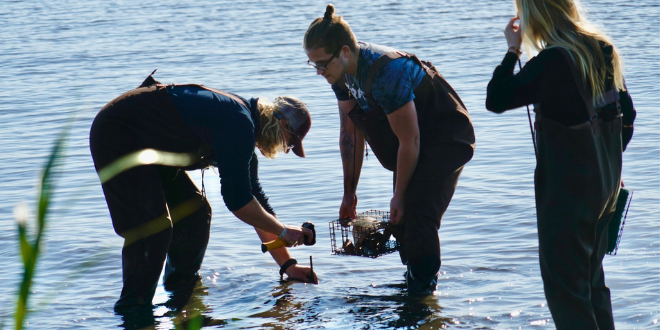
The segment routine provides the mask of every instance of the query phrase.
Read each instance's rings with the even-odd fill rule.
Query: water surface
[[[304,264],[312,254],[321,285],[279,282],[277,265],[259,250],[259,241],[252,228],[237,220],[223,205],[217,178],[207,172],[205,184],[214,212],[211,239],[201,273],[205,279],[184,314],[176,314],[163,305],[156,310],[157,329],[170,329],[197,311],[216,327],[252,329],[356,329],[406,328],[503,329],[554,329],[543,293],[539,271],[533,186],[534,157],[525,109],[498,115],[484,109],[486,84],[507,49],[502,30],[513,12],[512,1],[334,1],[338,14],[347,18],[359,40],[384,44],[411,52],[433,63],[459,93],[471,113],[478,141],[475,156],[465,169],[440,231],[443,256],[442,274],[436,295],[420,301],[409,299],[401,288],[404,268],[395,253],[377,259],[331,256],[326,222],[336,218],[342,194],[337,107],[329,85],[304,63],[307,59],[300,43],[310,21],[324,13],[325,1],[52,1],[1,1],[0,104],[0,242],[0,313],[8,327],[21,274],[13,209],[19,201],[34,201],[38,174],[58,133],[74,117],[67,157],[58,184],[33,291],[27,329],[116,328],[125,322],[111,310],[121,290],[121,239],[114,233],[99,182],[90,159],[87,136],[93,117],[103,105],[126,90],[136,87],[156,67],[158,80],[168,83],[199,83],[237,93],[245,97],[294,95],[304,100],[313,112],[313,127],[305,141],[308,158],[302,159],[289,155],[261,162],[260,179],[281,221],[291,225],[313,220],[319,229],[317,246],[293,248],[292,254]],[[624,182],[636,192],[618,255],[605,257],[606,278],[612,292],[616,325],[620,329],[657,329],[660,309],[660,168],[660,51],[660,7],[657,1],[585,0],[593,19],[609,33],[625,58],[627,83],[638,111],[635,135],[624,157]],[[391,176],[371,154],[364,166],[358,192],[360,210],[387,209],[391,192]],[[161,286],[154,302],[161,304],[168,300]],[[200,183],[199,171],[192,176]]]

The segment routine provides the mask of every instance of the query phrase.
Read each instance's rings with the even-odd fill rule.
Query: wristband
[[[519,57],[520,56],[522,52],[521,51],[519,47],[513,46],[511,46],[509,47],[507,52],[512,52],[512,51],[516,53]]]
[[[281,234],[277,236],[277,237],[281,239],[283,237],[284,237],[287,231],[286,225],[285,227],[284,225],[284,229]]]
[[[287,269],[291,266],[298,263],[296,259],[292,258],[291,258],[282,265],[279,272],[281,277],[283,278],[283,276]]]

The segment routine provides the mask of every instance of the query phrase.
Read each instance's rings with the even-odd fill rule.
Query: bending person
[[[340,111],[340,146],[344,178],[344,193],[338,216],[355,218],[357,201],[356,191],[363,160],[365,138],[383,167],[394,172],[394,195],[390,201],[391,221],[399,227],[397,239],[401,244],[400,256],[403,264],[407,265],[406,280],[409,292],[426,292],[435,290],[441,261],[438,231],[443,216],[451,200],[464,165],[472,158],[475,142],[473,129],[467,110],[455,91],[429,62],[420,61],[416,56],[379,45],[357,41],[347,22],[334,14],[334,7],[329,3],[324,16],[313,21],[306,32],[303,45],[309,59],[308,63],[331,84],[337,98]]]
[[[163,282],[166,290],[173,291],[196,282],[209,239],[211,210],[203,192],[198,189],[184,170],[207,167],[211,162],[219,167],[222,195],[227,208],[237,217],[255,228],[261,240],[265,242],[280,238],[290,246],[302,244],[305,235],[311,236],[311,230],[297,226],[285,226],[279,222],[259,182],[255,145],[267,158],[273,158],[280,152],[292,151],[301,158],[305,156],[302,141],[311,126],[310,114],[304,103],[294,97],[277,97],[274,103],[258,98],[246,99],[224,91],[198,85],[162,85],[149,76],[139,88],[126,92],[103,107],[94,120],[90,134],[90,148],[97,172],[126,154],[147,148],[170,152],[195,154],[200,163],[184,168],[150,165],[136,167],[122,173],[102,184],[115,232],[125,239],[122,255],[123,287],[120,298],[115,305],[115,310],[126,310],[138,306],[151,306],[160,274],[166,260]],[[308,282],[315,282],[315,276],[308,267],[297,265],[285,247],[271,251],[272,257],[289,277]]]
[[[529,104],[535,104],[536,119],[537,165],[535,173],[535,186],[538,227],[540,267],[548,306],[558,329],[614,329],[610,291],[605,282],[602,262],[608,246],[608,225],[614,212],[621,182],[622,153],[632,136],[635,110],[624,83],[621,60],[616,49],[602,32],[590,25],[582,13],[577,0],[516,0],[519,18],[512,18],[504,31],[509,48],[501,65],[496,68],[488,86],[486,108],[497,113]],[[540,52],[517,74],[512,74],[519,56],[522,39],[526,46]]]

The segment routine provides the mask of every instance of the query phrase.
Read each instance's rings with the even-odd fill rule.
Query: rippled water
[[[443,254],[442,274],[437,294],[422,301],[409,300],[401,289],[403,268],[395,254],[375,259],[331,256],[326,222],[336,217],[342,191],[336,100],[327,83],[304,64],[307,59],[300,43],[310,21],[323,13],[326,1],[293,1],[15,1],[1,0],[0,105],[0,242],[0,323],[9,328],[21,273],[12,208],[20,201],[34,201],[38,175],[54,139],[71,118],[75,118],[64,169],[60,177],[33,291],[27,329],[116,328],[124,322],[111,309],[121,290],[121,239],[115,235],[88,149],[88,130],[96,111],[117,95],[136,86],[156,67],[158,80],[170,83],[199,83],[231,91],[246,97],[290,94],[302,98],[313,112],[314,124],[305,144],[309,158],[301,159],[288,155],[261,163],[261,182],[281,220],[292,225],[313,220],[320,230],[317,246],[294,248],[291,253],[303,263],[312,254],[321,285],[279,282],[276,263],[261,253],[255,231],[232,216],[223,205],[216,177],[206,176],[206,188],[214,209],[211,240],[201,272],[204,279],[186,313],[174,315],[164,306],[155,311],[159,329],[169,329],[195,311],[202,311],[208,324],[230,328],[272,329],[340,328],[439,328],[550,329],[554,327],[545,302],[538,265],[533,183],[534,156],[524,109],[497,116],[484,110],[486,84],[507,48],[501,31],[513,11],[512,1],[334,1],[338,13],[348,20],[359,39],[393,46],[432,61],[459,93],[471,113],[477,136],[477,151],[466,168],[440,230]],[[626,60],[626,79],[638,112],[635,136],[624,156],[624,182],[636,192],[618,255],[605,257],[606,280],[612,291],[615,321],[619,329],[657,329],[660,310],[660,145],[658,112],[660,108],[660,10],[658,1],[585,0],[593,17],[612,37]],[[392,178],[371,155],[365,165],[359,189],[359,210],[388,208]],[[166,293],[159,286],[155,302],[166,302]]]

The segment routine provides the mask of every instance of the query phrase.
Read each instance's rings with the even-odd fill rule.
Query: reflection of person
[[[550,0],[544,1],[516,0],[520,24],[513,18],[505,29],[506,39],[510,47],[501,65],[496,68],[488,88],[486,107],[493,112],[501,112],[528,104],[535,104],[538,162],[535,174],[535,184],[541,271],[547,302],[558,329],[614,329],[610,292],[605,284],[602,261],[607,249],[607,228],[615,208],[621,180],[622,153],[631,138],[635,111],[624,83],[621,60],[611,42],[604,34],[589,24],[581,12],[577,0]],[[512,74],[523,38],[526,46],[541,52],[526,64],[518,74]]]
[[[247,99],[219,90],[198,85],[164,85],[157,82],[150,76],[141,87],[123,94],[105,106],[96,117],[90,131],[90,147],[97,171],[128,153],[146,148],[179,153],[195,153],[204,162],[185,169],[202,168],[216,161],[220,175],[222,196],[227,207],[241,220],[255,227],[262,241],[267,242],[279,237],[290,246],[303,244],[303,235],[310,236],[312,231],[296,226],[285,226],[278,221],[259,182],[255,145],[267,158],[273,158],[279,152],[292,150],[298,156],[305,157],[302,140],[311,126],[311,117],[304,103],[294,97],[279,97],[272,103],[260,98]],[[102,184],[115,232],[125,239],[122,255],[123,279],[124,284],[120,298],[115,307],[142,305],[150,306],[165,259],[164,287],[171,291],[197,280],[209,238],[211,209],[204,195],[182,169],[156,165],[134,167]],[[271,250],[271,255],[289,277],[308,282],[316,282],[310,268],[297,265],[285,248]]]
[[[394,224],[400,225],[401,259],[407,266],[406,278],[409,292],[435,290],[441,260],[438,232],[442,217],[452,197],[463,166],[472,158],[474,147],[474,132],[468,113],[458,95],[430,63],[420,61],[416,56],[384,46],[357,41],[347,22],[334,14],[334,6],[329,4],[324,16],[313,21],[305,34],[304,45],[311,66],[331,84],[338,100],[340,111],[340,146],[344,177],[344,193],[339,216],[345,218],[355,218],[357,201],[356,190],[362,165],[365,137],[382,166],[394,172],[394,195],[390,203],[391,219]]]

